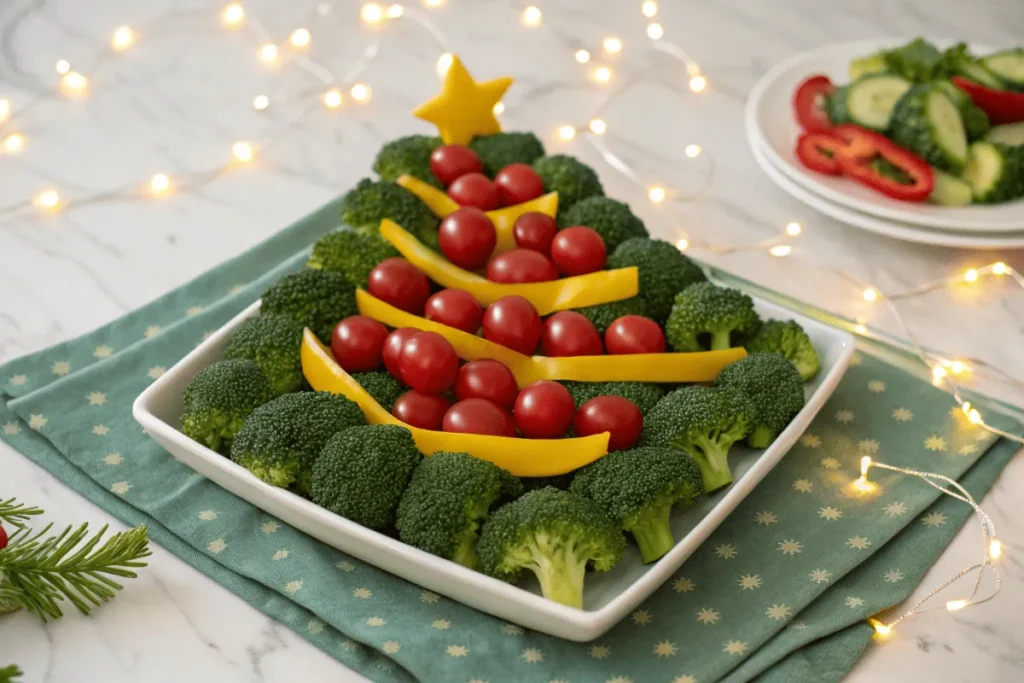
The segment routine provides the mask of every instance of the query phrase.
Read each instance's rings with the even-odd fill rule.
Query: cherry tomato
[[[412,388],[423,393],[436,394],[443,392],[451,387],[458,372],[459,360],[454,348],[444,337],[434,332],[420,332],[404,343],[399,360],[399,365],[402,381]]]
[[[520,296],[507,296],[500,299],[486,309],[483,320],[483,337],[523,354],[531,355],[536,348],[541,335],[542,324],[539,314],[530,302]]]
[[[430,283],[428,278],[402,257],[387,258],[372,269],[368,279],[368,289],[370,294],[404,311],[418,315],[422,314],[426,300],[430,295]]]
[[[421,331],[419,329],[411,327],[404,327],[392,331],[387,337],[384,342],[382,353],[382,360],[387,371],[396,379],[401,380],[401,375],[399,363],[400,355],[405,343]]]
[[[485,359],[468,362],[461,367],[455,380],[454,391],[459,401],[476,397],[487,400],[505,410],[511,410],[519,393],[514,374],[503,364],[495,360]]]
[[[538,174],[527,164],[518,163],[506,166],[497,174],[494,181],[498,191],[503,206],[508,206],[525,202],[541,196],[544,192],[544,183]]]
[[[541,338],[542,353],[546,356],[590,356],[603,354],[603,347],[600,335],[594,325],[582,314],[572,311],[561,311],[547,318],[544,323]]]
[[[564,275],[569,276],[582,275],[604,269],[606,258],[606,248],[603,240],[597,232],[588,227],[577,226],[564,229],[558,232],[551,245],[551,258],[558,270]]]
[[[448,188],[448,194],[455,202],[462,206],[472,206],[485,211],[496,209],[501,206],[498,188],[491,179],[479,172],[460,175]]]
[[[435,149],[430,155],[430,168],[435,177],[446,187],[463,175],[470,173],[478,173],[482,171],[482,164],[476,153],[469,148],[461,145],[445,145]]]
[[[527,249],[517,248],[493,258],[488,265],[486,274],[488,279],[495,282],[516,284],[521,283],[551,281],[559,279],[559,274],[555,266],[546,256],[539,252]]]
[[[551,243],[558,231],[557,224],[554,218],[540,212],[528,212],[519,216],[513,224],[513,234],[517,245],[521,248],[540,252],[546,256],[550,254]]]
[[[473,296],[464,290],[454,289],[446,289],[432,295],[427,301],[425,307],[425,317],[430,320],[474,334],[479,330],[482,321],[483,311],[480,305]]]
[[[513,413],[518,430],[528,438],[541,438],[550,439],[562,437],[571,425],[575,411],[574,401],[568,390],[556,381],[540,380],[524,388],[519,394],[515,402]]]
[[[341,320],[334,328],[331,338],[331,347],[333,355],[341,367],[348,372],[364,372],[376,370],[381,364],[383,347],[388,334],[387,329],[382,323],[360,315],[354,315]]]
[[[625,450],[631,448],[638,442],[643,426],[643,417],[638,407],[630,401],[622,397],[606,395],[593,398],[583,404],[577,412],[573,420],[574,435],[580,437],[609,432],[610,437],[608,451]]]
[[[395,401],[391,410],[391,414],[403,422],[411,426],[431,430],[441,430],[444,416],[452,404],[448,399],[441,395],[425,394],[412,390],[401,394]]]
[[[515,424],[511,416],[491,402],[480,398],[469,398],[455,403],[445,414],[443,420],[443,431],[452,432],[512,437],[516,437]]]
[[[606,330],[604,340],[608,354],[631,354],[664,353],[666,348],[666,338],[660,326],[652,319],[637,315],[627,315],[614,320]]]
[[[455,265],[468,270],[477,270],[485,266],[497,242],[497,235],[493,223],[482,210],[467,205],[451,213],[441,222],[438,232],[438,241],[441,251]]]

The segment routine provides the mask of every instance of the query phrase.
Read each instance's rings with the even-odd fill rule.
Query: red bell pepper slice
[[[843,173],[836,157],[838,150],[847,145],[844,141],[830,134],[817,132],[818,133],[804,133],[798,139],[796,147],[796,155],[800,162],[806,167],[817,172],[829,175],[839,175]]]
[[[795,90],[792,101],[795,116],[802,129],[809,133],[816,133],[825,132],[831,129],[831,124],[825,108],[825,97],[835,92],[835,86],[827,76],[821,75],[814,75],[803,81]]]
[[[970,96],[975,105],[985,111],[993,124],[1011,123],[1020,121],[1024,121],[1024,93],[993,89],[961,77],[953,77],[952,80],[954,84]]]
[[[844,124],[833,129],[833,134],[845,142],[836,152],[836,160],[843,174],[890,197],[901,200],[916,202],[926,200],[934,188],[934,172],[926,161],[911,152],[900,147],[884,136],[852,124]],[[879,161],[887,162],[900,175],[899,179],[884,174],[878,166]]]

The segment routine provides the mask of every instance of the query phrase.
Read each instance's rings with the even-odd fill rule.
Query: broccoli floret
[[[183,392],[183,401],[185,410],[182,419],[182,430],[186,435],[216,451],[229,452],[233,440],[249,416],[255,409],[271,400],[274,396],[270,383],[255,363],[246,359],[218,361],[200,371]]]
[[[635,296],[626,299],[574,309],[588,319],[595,327],[600,335],[604,335],[608,327],[618,318],[627,315],[638,315],[651,318],[649,304],[642,296]]]
[[[517,478],[491,463],[460,452],[436,452],[418,464],[398,506],[396,524],[402,541],[431,553],[471,568],[476,568],[478,561],[476,550],[479,529],[494,505],[502,498],[515,498],[523,493],[522,485]]]
[[[765,448],[771,444],[779,433],[802,408],[805,402],[803,382],[794,365],[777,353],[750,353],[746,357],[727,366],[721,371],[715,382],[716,386],[739,390],[749,398],[755,409],[753,429],[747,437],[747,444],[753,448]]]
[[[412,176],[439,188],[443,187],[430,169],[430,158],[432,151],[443,143],[439,137],[414,134],[396,139],[383,145],[378,153],[372,169],[385,180],[394,181],[403,174]]]
[[[666,325],[667,342],[678,352],[689,352],[707,350],[720,350],[740,345],[756,332],[760,325],[760,320],[755,311],[750,297],[735,289],[719,287],[709,282],[703,282],[689,286],[677,295]]]
[[[810,339],[801,326],[794,321],[769,320],[763,324],[756,334],[744,346],[749,353],[775,353],[784,356],[795,366],[803,381],[813,378],[820,370],[820,359]]]
[[[346,429],[337,433],[327,442],[313,468],[312,485],[313,500],[322,507],[371,529],[382,530],[391,526],[400,500],[414,470],[421,459],[410,430],[397,425],[367,425]]]
[[[665,392],[661,385],[655,383],[639,382],[584,382],[566,381],[562,383],[569,391],[574,400],[577,409],[592,398],[609,395],[621,397],[633,402],[645,416],[664,396]]]
[[[669,393],[646,415],[640,445],[676,448],[687,451],[695,460],[702,474],[705,492],[710,493],[730,484],[732,476],[728,463],[728,454],[732,445],[749,434],[756,423],[757,409],[742,391],[728,387],[708,387],[695,385],[681,388]]]
[[[372,371],[352,374],[353,379],[375,399],[385,410],[390,411],[397,398],[406,391],[405,387],[387,371]]]
[[[624,268],[634,266],[639,270],[639,294],[649,304],[650,316],[663,325],[668,317],[676,295],[690,285],[706,281],[706,276],[700,267],[685,255],[674,245],[664,240],[636,237],[623,241],[607,259],[607,269]]]
[[[530,165],[543,156],[545,151],[541,141],[531,132],[503,132],[492,135],[475,137],[468,146],[477,154],[481,161],[485,172],[488,176],[493,177],[506,166],[519,163]]]
[[[306,266],[310,268],[340,273],[356,288],[366,288],[370,271],[378,264],[386,259],[399,256],[398,251],[378,234],[369,234],[348,228],[344,228],[320,237],[314,244]]]
[[[643,447],[610,453],[579,471],[569,490],[594,501],[635,538],[644,563],[654,562],[668,552],[675,544],[669,521],[671,510],[676,503],[689,508],[703,493],[703,481],[700,470],[691,457],[685,452],[671,448]]]
[[[367,423],[357,404],[342,396],[323,392],[302,392],[283,395],[255,409],[235,438],[231,451],[232,460],[246,468],[261,480],[274,486],[287,487],[303,495],[309,495],[313,466],[325,444],[338,431]]]
[[[232,334],[224,353],[225,359],[247,359],[255,363],[270,382],[274,397],[301,389],[303,381],[300,353],[303,330],[303,326],[287,315],[268,313],[244,321]]]
[[[544,598],[572,607],[582,608],[585,569],[590,562],[596,571],[608,571],[618,562],[624,551],[625,539],[618,525],[592,500],[564,491],[549,487],[530,492],[494,512],[483,526],[477,549],[482,569],[489,575],[512,582],[517,580],[524,568],[531,571],[538,577]]]
[[[627,204],[605,197],[593,196],[578,201],[566,210],[560,210],[558,219],[560,227],[585,226],[592,228],[601,236],[609,253],[613,252],[618,246],[629,238],[640,237],[648,237],[647,229],[641,220],[631,212]]]
[[[542,178],[546,192],[558,192],[559,215],[564,212],[577,202],[588,197],[604,196],[604,190],[595,171],[575,158],[567,155],[553,155],[540,157],[533,164],[534,171]]]
[[[382,220],[386,218],[393,221],[415,236],[418,240],[432,248],[437,248],[437,232],[439,221],[421,200],[394,182],[385,180],[375,181],[368,178],[360,181],[355,188],[343,197],[341,209],[341,221],[347,225],[368,234],[377,235]]]
[[[305,327],[309,327],[320,340],[329,340],[334,327],[341,319],[358,313],[355,301],[355,287],[339,273],[305,269],[285,276],[265,292],[262,299],[262,312],[283,314],[292,318]]]

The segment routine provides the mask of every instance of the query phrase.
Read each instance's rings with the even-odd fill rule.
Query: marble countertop
[[[433,67],[440,51],[424,30],[405,20],[384,26],[380,55],[362,78],[372,87],[372,101],[328,110],[315,99],[327,87],[289,58],[269,68],[258,61],[258,41],[244,30],[227,31],[219,23],[220,2],[156,0],[6,0],[0,7],[0,98],[31,107],[12,122],[26,138],[21,153],[0,156],[0,362],[82,333],[127,312],[250,246],[348,188],[366,173],[381,142],[401,134],[429,130],[407,113],[438,89]],[[723,255],[695,251],[695,256],[884,331],[896,329],[881,307],[871,307],[839,270],[886,290],[899,290],[999,259],[1024,269],[1022,252],[978,253],[902,243],[855,230],[814,212],[784,194],[755,166],[742,131],[743,101],[758,77],[783,57],[833,41],[924,34],[1010,47],[1024,34],[1020,0],[895,0],[663,1],[657,21],[702,67],[710,86],[699,96],[688,92],[678,63],[650,56],[640,1],[597,3],[587,0],[537,0],[544,15],[539,28],[520,25],[520,1],[448,0],[431,9],[416,0],[411,5],[431,15],[476,77],[514,76],[517,82],[506,99],[505,127],[536,130],[554,148],[581,156],[600,169],[608,194],[631,202],[655,233],[674,240],[682,234],[717,242],[756,243],[797,220],[805,230],[784,260],[759,250]],[[0,660],[14,659],[28,672],[25,681],[359,681],[357,676],[158,547],[149,567],[113,604],[84,619],[75,613],[45,627],[22,613],[0,619]],[[936,613],[908,621],[885,645],[872,645],[849,677],[850,681],[1009,681],[1024,678],[1024,638],[1018,624],[1024,586],[1018,553],[1024,546],[1024,465],[1018,457],[985,501],[1006,548],[1003,591],[997,602],[956,614]],[[954,357],[976,357],[1024,377],[1020,351],[1024,296],[1004,283],[944,290],[900,304],[909,326],[927,343]],[[609,145],[641,165],[645,177],[671,188],[693,181],[679,171],[685,145],[700,144],[715,160],[716,174],[708,192],[673,209],[652,204],[580,141],[555,142],[558,125],[585,123],[602,95],[598,87],[572,55],[583,47],[612,67],[613,80],[649,66],[652,77],[606,111]],[[359,2],[251,0],[244,5],[277,43],[301,26],[311,29],[310,57],[341,78],[376,36],[357,20]],[[46,508],[46,521],[118,523],[17,454],[0,444],[1,492]],[[924,583],[931,584],[974,561],[977,540],[973,527],[960,535]],[[188,173],[221,165],[238,139],[258,144],[254,163],[211,179],[186,184]],[[74,200],[113,188],[144,187],[158,171],[169,175],[174,192],[165,198],[116,195],[82,206]],[[53,95],[58,58],[90,78],[87,98]],[[7,211],[49,186],[70,202],[62,212]],[[137,27],[137,43],[126,52],[102,56],[117,25]],[[600,57],[601,41],[610,34],[620,37],[625,48],[615,58]],[[250,104],[261,93],[271,104],[261,113]]]

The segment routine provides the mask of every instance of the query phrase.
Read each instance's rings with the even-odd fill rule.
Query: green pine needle
[[[0,501],[0,524],[7,524],[14,527],[20,527],[24,526],[24,522],[31,516],[43,514],[43,510],[37,507],[29,507],[23,504],[16,503],[15,497],[4,501]]]
[[[18,666],[13,664],[0,669],[0,683],[15,683],[15,679],[19,678],[23,673]]]

